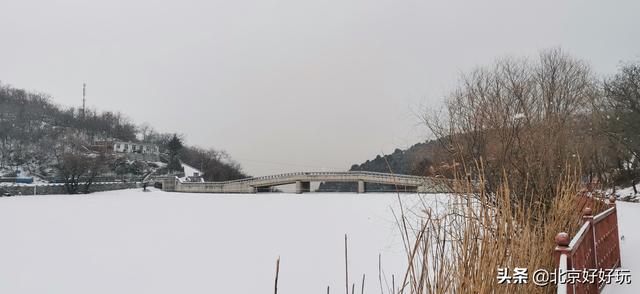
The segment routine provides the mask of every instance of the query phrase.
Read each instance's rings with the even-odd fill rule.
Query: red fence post
[[[560,263],[560,256],[564,254],[567,258],[567,269],[561,269],[559,266],[557,273],[558,273],[557,280],[558,283],[567,281],[560,281],[560,274],[562,270],[572,269],[573,268],[572,263],[571,249],[568,247],[571,241],[569,235],[565,232],[559,232],[555,237],[555,241],[556,245],[555,250],[555,256],[556,264],[559,265]],[[566,288],[567,290],[567,294],[574,294],[574,290],[573,285],[568,284]]]
[[[607,203],[609,207],[615,207],[616,205],[616,197],[614,196],[610,196]]]

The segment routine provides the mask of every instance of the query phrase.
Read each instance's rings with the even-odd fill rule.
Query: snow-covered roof
[[[203,173],[199,170],[183,162],[181,162],[182,165],[184,169],[185,177],[192,176],[194,176],[197,172],[197,175],[201,176],[202,174]]]

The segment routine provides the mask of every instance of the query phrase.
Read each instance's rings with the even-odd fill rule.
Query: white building
[[[152,154],[156,155],[159,154],[159,147],[153,144],[139,143],[125,142],[117,141],[113,141],[113,148],[114,152],[123,153],[131,153]]]
[[[187,182],[204,182],[203,173],[199,170],[183,162],[181,162],[184,172],[184,176],[180,179]]]
[[[185,177],[202,177],[203,175],[203,173],[199,170],[183,162],[181,162],[183,169],[184,169]]]

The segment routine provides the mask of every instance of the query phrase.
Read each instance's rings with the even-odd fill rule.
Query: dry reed
[[[581,223],[582,206],[588,205],[580,195],[579,172],[567,174],[557,181],[557,195],[551,199],[543,199],[537,195],[513,195],[505,178],[500,184],[499,189],[492,193],[485,192],[482,177],[476,182],[458,180],[449,209],[444,214],[427,208],[416,225],[410,226],[412,222],[403,209],[397,221],[402,233],[409,264],[400,286],[393,293],[549,293],[556,291],[554,286],[537,286],[531,280],[531,276],[536,269],[554,270],[555,266],[554,249],[554,236],[561,231],[571,233],[577,231]],[[527,268],[530,278],[527,284],[498,284],[497,275],[498,268],[516,268]],[[601,209],[595,206],[594,211]]]

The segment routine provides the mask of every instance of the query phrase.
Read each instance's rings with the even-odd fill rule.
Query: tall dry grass
[[[490,194],[485,191],[482,177],[478,182],[457,181],[451,207],[443,214],[430,209],[423,210],[418,223],[403,210],[397,220],[402,232],[409,264],[401,283],[393,293],[551,293],[555,291],[555,285],[543,287],[534,284],[531,279],[533,272],[538,269],[555,269],[554,236],[560,232],[575,233],[581,224],[582,208],[586,205],[580,194],[579,172],[564,175],[556,184],[558,193],[551,199],[541,199],[535,195],[513,195],[506,176],[495,193]],[[499,284],[497,278],[498,268],[516,268],[528,268],[529,278],[528,284]],[[595,207],[593,211],[599,211],[601,207]]]

